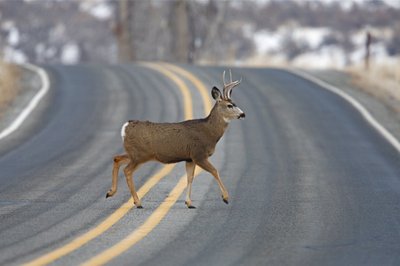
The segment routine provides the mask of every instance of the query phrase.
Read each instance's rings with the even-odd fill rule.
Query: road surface
[[[204,117],[206,100],[194,78],[202,82],[209,91],[214,84],[220,86],[223,68],[211,67],[152,65],[132,65],[108,66],[85,65],[45,67],[51,82],[51,90],[40,105],[16,133],[0,141],[0,265],[34,264],[73,265],[85,263],[108,263],[112,265],[400,265],[400,156],[397,150],[369,125],[356,110],[343,99],[311,82],[283,70],[233,68],[234,78],[243,77],[242,85],[234,89],[232,98],[246,114],[245,120],[232,121],[212,158],[230,194],[230,205],[223,204],[216,181],[203,171],[194,179],[192,199],[196,209],[187,209],[184,203],[184,194],[170,194],[185,173],[183,163],[173,166],[165,177],[158,179],[142,199],[143,209],[132,208],[126,183],[121,170],[118,193],[108,200],[104,197],[111,184],[112,156],[122,152],[120,128],[129,119],[171,122],[183,120],[188,114],[183,106],[190,105],[193,117]],[[148,180],[165,170],[164,165],[149,163],[139,168],[134,177],[136,187],[143,187]],[[129,245],[120,243],[145,227],[147,231]],[[163,215],[158,223],[153,214],[160,211]],[[182,96],[182,89],[188,91],[191,100]],[[115,219],[107,220],[117,211],[122,214]],[[175,198],[168,208],[163,206]]]

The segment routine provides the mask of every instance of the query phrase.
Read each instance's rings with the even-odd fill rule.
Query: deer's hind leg
[[[129,164],[125,167],[124,172],[128,186],[129,188],[135,204],[137,208],[142,208],[141,202],[136,192],[135,186],[132,177],[133,172],[139,167],[139,164],[130,160]]]
[[[192,205],[191,196],[192,184],[194,177],[195,168],[196,164],[193,162],[186,162],[187,181],[187,191],[185,203],[186,204],[188,208],[194,208],[196,207]]]
[[[106,197],[106,198],[111,197],[117,192],[118,177],[119,169],[122,164],[126,164],[129,163],[130,160],[128,155],[126,154],[121,154],[123,155],[118,155],[114,156],[114,160],[112,174],[112,184],[111,189],[107,192]]]
[[[218,172],[216,168],[210,163],[208,159],[202,159],[204,160],[199,160],[195,161],[196,164],[205,170],[213,175],[217,182],[221,191],[223,200],[226,204],[228,204],[229,196],[227,191],[221,180]]]

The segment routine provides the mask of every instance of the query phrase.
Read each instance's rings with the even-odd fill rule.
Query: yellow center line
[[[131,233],[125,238],[113,246],[109,248],[88,260],[82,263],[81,266],[98,265],[102,265],[110,261],[123,253],[134,245],[150,233],[161,221],[164,218],[171,208],[176,202],[185,189],[186,187],[186,175],[183,175],[180,179],[178,183],[169,194],[168,196],[161,204],[149,217],[145,222]],[[196,171],[195,175],[197,175],[201,172],[200,168],[199,171]]]
[[[136,229],[125,238],[119,242],[89,259],[81,264],[85,266],[90,265],[103,265],[126,251],[145,237],[158,225],[167,214],[171,208],[176,202],[186,188],[186,175],[183,175],[180,179],[178,183],[169,194],[167,198],[156,209],[143,224]],[[185,84],[181,87],[175,80],[181,80],[176,75],[169,71],[164,69],[157,65],[151,64],[147,64],[145,65],[156,70],[164,74],[176,83],[181,90],[187,90],[189,92]],[[181,71],[175,71],[186,77],[193,82],[189,76],[189,72],[185,73]],[[203,98],[205,108],[207,106],[206,102],[210,102],[208,96]],[[195,174],[196,177],[201,171],[201,169],[197,168]],[[196,84],[196,88],[199,89],[199,88]],[[174,69],[171,66],[170,69]]]
[[[209,96],[210,90],[205,86],[203,82],[201,82],[198,78],[188,71],[184,69],[174,65],[167,63],[163,63],[162,65],[175,72],[183,76],[189,80],[192,84],[194,84],[198,91],[200,92],[202,99],[204,107],[204,112],[206,116],[208,115],[212,108],[212,104],[211,100]]]
[[[115,212],[110,215],[98,225],[87,232],[73,239],[66,244],[35,259],[24,264],[25,265],[47,265],[76,250],[102,234],[115,224],[131,210],[134,206],[132,196],[130,199],[119,207]],[[153,69],[155,69],[171,79],[178,87],[182,93],[184,100],[184,109],[185,119],[191,119],[193,116],[191,95],[184,82],[171,72],[163,69],[152,64],[142,64]],[[137,192],[139,197],[143,198],[153,186],[157,184],[162,178],[171,172],[175,165],[174,163],[170,165],[166,165],[158,172],[147,180],[143,186]]]
[[[128,201],[121,205],[115,212],[110,215],[102,222],[94,228],[83,234],[75,238],[71,241],[63,246],[41,256],[25,264],[30,266],[37,265],[46,265],[70,253],[79,248],[108,230],[111,226],[115,224],[133,208],[133,198],[131,197]],[[156,184],[165,176],[171,172],[175,165],[166,165],[158,172],[154,175],[139,189],[137,193],[140,198],[144,197],[152,187]]]
[[[110,215],[102,222],[94,228],[87,232],[75,238],[63,246],[41,256],[23,265],[46,265],[76,250],[102,234],[115,224],[133,208],[132,196],[128,201],[121,205],[115,212]],[[114,257],[123,252],[144,237],[157,226],[185,189],[185,184],[186,176],[184,175],[172,191],[168,197],[153,213],[146,221],[146,222],[131,234],[142,235],[139,239],[136,236],[129,240],[130,245],[116,255],[107,259],[110,260]],[[173,73],[157,65],[153,64],[144,63],[145,66],[153,69],[163,74],[169,78],[177,85],[183,96],[184,100],[184,109],[185,119],[192,119],[193,116],[191,96],[189,91],[184,82],[177,76]],[[204,86],[196,77],[182,69],[175,67],[171,65],[166,66],[190,80],[200,92],[202,96],[206,114],[211,108],[211,104],[209,99],[204,91],[206,90]],[[138,196],[141,198],[145,196],[152,187],[158,183],[161,179],[172,171],[175,165],[166,165],[158,172],[150,178],[138,191]],[[132,243],[135,238],[137,240]],[[196,175],[201,171],[199,170]]]
[[[190,94],[190,92],[185,83],[176,75],[172,72],[164,68],[159,65],[152,63],[142,63],[142,65],[157,71],[161,73],[165,76],[167,77],[175,83],[180,91],[183,97],[184,101],[184,108],[185,120],[192,119],[193,117],[192,98]]]

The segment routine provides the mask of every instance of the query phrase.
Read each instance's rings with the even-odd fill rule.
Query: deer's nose
[[[245,113],[244,112],[240,114],[238,118],[240,119],[241,118],[245,118]]]

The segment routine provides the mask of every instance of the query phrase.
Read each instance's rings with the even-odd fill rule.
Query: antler
[[[229,71],[230,77],[230,81],[229,83],[225,83],[225,71],[223,71],[223,78],[222,76],[224,88],[223,89],[223,98],[227,100],[232,98],[231,97],[232,89],[241,83],[242,79],[242,77],[240,80],[232,81],[232,74],[230,69]]]

